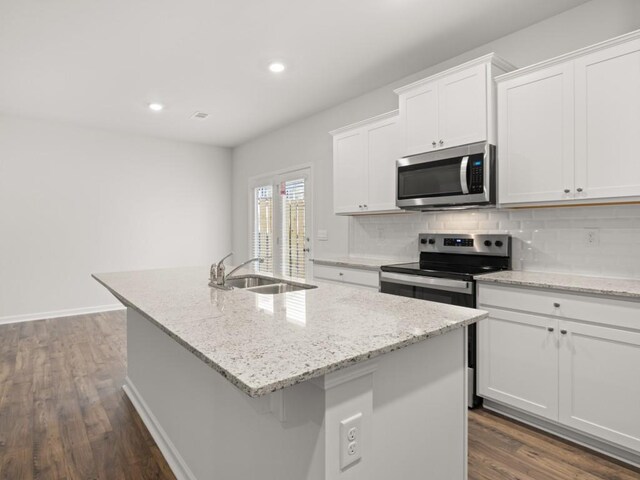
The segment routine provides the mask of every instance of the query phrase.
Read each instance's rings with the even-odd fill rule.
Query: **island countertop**
[[[347,286],[316,282],[317,288],[274,295],[259,294],[241,289],[226,291],[208,287],[209,267],[188,267],[156,270],[93,274],[94,278],[126,305],[142,314],[167,334],[251,397],[257,397],[340,369],[472,323],[486,317],[487,313],[479,310],[379,293]]]

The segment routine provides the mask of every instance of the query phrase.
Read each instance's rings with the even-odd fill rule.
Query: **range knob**
[[[484,244],[486,247],[490,247],[492,244],[493,243],[489,240],[485,240],[484,243]]]
[[[499,240],[498,239],[495,243],[496,248],[497,247],[501,247],[503,246],[503,242]]]
[[[432,245],[436,243],[435,239],[431,238],[428,241],[429,244]]]
[[[427,243],[427,239],[424,238],[423,237],[420,241],[421,244],[425,244]]]

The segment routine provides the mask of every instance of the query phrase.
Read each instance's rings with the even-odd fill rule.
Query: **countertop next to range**
[[[328,255],[314,258],[313,263],[317,265],[323,265],[339,267],[356,268],[366,270],[378,271],[382,265],[398,264],[399,263],[408,262],[409,260],[388,259],[363,257],[341,256],[334,256]]]
[[[190,267],[158,270],[95,274],[95,278],[127,306],[139,311],[171,337],[250,396],[257,397],[340,369],[473,323],[486,317],[486,312],[472,309],[368,291],[348,286],[317,282],[318,288],[275,295],[262,295],[240,289],[224,291],[207,286],[209,267]]]
[[[512,270],[480,275],[474,278],[479,282],[496,283],[508,285],[555,289],[579,293],[624,297],[630,299],[640,300],[640,280],[569,274],[540,272],[518,271]]]

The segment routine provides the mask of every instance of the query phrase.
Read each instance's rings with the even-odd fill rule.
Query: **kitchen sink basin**
[[[308,289],[318,288],[314,285],[301,284],[289,282],[279,279],[258,276],[248,275],[247,276],[232,278],[227,278],[225,284],[230,287],[244,289],[255,293],[262,294],[272,295]]]
[[[225,284],[232,287],[241,289],[262,286],[277,284],[282,281],[274,279],[264,277],[254,276],[242,276],[244,277],[228,278],[226,279]]]

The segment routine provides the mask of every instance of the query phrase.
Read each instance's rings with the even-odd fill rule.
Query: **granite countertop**
[[[343,285],[315,282],[318,288],[275,295],[262,295],[240,289],[225,291],[208,287],[209,267],[191,267],[168,269],[96,274],[92,276],[127,306],[139,311],[170,336],[248,395],[257,397],[354,364],[475,322],[487,316],[483,311],[368,291]]]
[[[313,259],[313,264],[362,269],[369,270],[378,271],[382,265],[386,265],[407,262],[406,260],[375,258],[343,256],[331,256],[321,256]]]
[[[487,282],[543,288],[550,288],[575,292],[636,298],[640,300],[640,280],[632,279],[605,278],[601,277],[570,274],[517,271],[503,271],[494,273],[476,276],[477,282]]]

